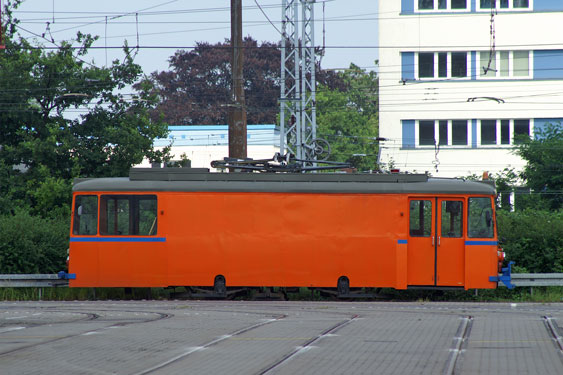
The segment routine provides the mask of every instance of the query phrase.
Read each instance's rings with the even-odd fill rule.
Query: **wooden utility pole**
[[[234,158],[243,159],[247,157],[247,123],[244,94],[242,32],[242,0],[231,0],[231,33],[232,61],[231,65],[232,71],[232,79],[231,102],[229,105],[229,157]]]

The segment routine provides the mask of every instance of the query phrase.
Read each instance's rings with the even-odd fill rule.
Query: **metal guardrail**
[[[68,287],[68,280],[74,278],[74,275],[63,272],[56,274],[0,274],[0,287],[18,288],[21,287],[37,287],[41,288],[46,287]]]
[[[511,273],[511,282],[515,287],[524,286],[563,286],[563,273]]]
[[[0,287],[8,287],[12,288],[25,287],[68,287],[68,279],[74,279],[75,275],[62,272],[58,274],[0,274]],[[563,286],[563,273],[512,273],[510,276],[510,283],[516,287],[547,286]],[[499,282],[498,286],[507,286],[503,283]]]

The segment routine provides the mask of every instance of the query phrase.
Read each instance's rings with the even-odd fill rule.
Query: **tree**
[[[55,207],[68,205],[71,180],[76,177],[123,176],[132,165],[140,163],[145,156],[156,161],[167,157],[166,150],[156,153],[152,147],[154,138],[166,136],[167,128],[163,122],[149,119],[149,110],[154,107],[157,98],[146,82],[140,86],[138,96],[131,98],[117,91],[135,83],[142,74],[140,66],[134,63],[128,47],[124,47],[125,57],[123,61],[115,60],[108,68],[102,68],[85,61],[88,50],[96,38],[79,32],[73,41],[63,42],[54,50],[44,49],[42,45],[35,46],[16,35],[18,21],[12,17],[12,10],[21,1],[9,1],[6,7],[7,26],[4,38],[6,48],[0,55],[0,191],[1,203],[6,204],[0,210],[6,212],[19,205],[32,207],[34,214],[53,214]],[[71,111],[88,108],[85,114],[73,116]]]
[[[229,39],[221,43],[211,44],[204,42],[198,42],[192,51],[179,50],[169,59],[171,71],[153,72],[150,79],[160,98],[161,102],[156,110],[152,112],[153,120],[161,116],[167,124],[179,125],[211,125],[227,123],[228,106],[231,96],[231,49]],[[278,44],[264,41],[260,44],[250,36],[243,39],[244,53],[244,65],[243,69],[247,122],[252,124],[275,123],[279,108],[278,99],[280,95],[280,64],[281,52]],[[342,86],[342,82],[333,71],[323,71],[318,68],[317,81],[325,84],[332,88]],[[288,78],[287,85],[291,84]]]
[[[55,273],[64,269],[68,245],[68,224],[66,220],[44,219],[37,216],[32,216],[24,210],[18,210],[12,215],[0,216],[0,273],[6,274],[17,273]]]
[[[517,266],[528,272],[563,272],[563,230],[563,210],[554,211],[526,209],[513,212],[506,210],[497,211],[499,238],[503,239],[503,248],[506,252],[508,260],[515,261]]]
[[[317,134],[319,138],[324,138],[330,142],[332,152],[329,160],[351,163],[357,170],[364,171],[378,169],[377,163],[378,145],[376,138],[378,134],[378,109],[377,105],[378,91],[378,78],[375,72],[362,69],[351,63],[350,69],[338,74],[345,85],[345,89],[331,89],[325,85],[320,85],[317,94]]]
[[[522,143],[517,147],[517,153],[528,162],[520,176],[526,181],[527,186],[531,188],[535,193],[539,193],[542,201],[544,201],[550,209],[555,210],[563,208],[563,127],[560,125],[549,124],[543,131],[540,130],[536,132],[536,138],[532,139],[527,137],[521,140]]]

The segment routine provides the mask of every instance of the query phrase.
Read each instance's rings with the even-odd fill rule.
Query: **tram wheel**
[[[345,276],[343,276],[338,279],[337,287],[337,291],[339,296],[345,295],[349,295],[350,294],[350,290],[349,279]]]
[[[226,282],[225,277],[222,275],[218,275],[215,277],[214,284],[214,293],[221,296],[226,295],[227,291]]]

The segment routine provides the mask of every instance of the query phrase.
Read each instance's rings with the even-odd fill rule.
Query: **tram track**
[[[154,322],[161,320],[170,318],[174,316],[173,314],[169,314],[150,311],[142,311],[138,310],[134,311],[128,310],[103,310],[97,309],[96,312],[107,312],[140,313],[153,314],[157,316],[156,318],[131,321],[122,321],[102,327],[92,330],[81,331],[76,333],[55,337],[39,342],[20,346],[6,351],[0,352],[0,357],[20,351],[72,338],[84,335],[85,334],[92,334],[114,327],[121,327],[136,324],[142,324]],[[48,312],[55,312],[81,314],[88,316],[84,319],[55,322],[36,323],[30,324],[26,327],[18,327],[22,329],[31,329],[46,326],[62,324],[68,324],[69,322],[92,321],[100,319],[101,315],[93,312],[82,312],[75,309],[53,310],[49,308]],[[15,332],[11,329],[10,331],[0,332],[0,334]]]
[[[156,365],[136,373],[133,375],[144,375],[153,373],[177,362],[185,358],[194,353],[208,348],[218,344],[226,340],[237,336],[274,322],[278,321],[287,317],[287,315],[279,315],[279,316],[266,320],[262,322],[253,324],[226,335],[221,336],[215,339],[196,347],[192,347],[180,354]]]
[[[473,320],[473,316],[463,316],[455,336],[452,343],[452,348],[450,348],[450,354],[444,368],[443,375],[452,375],[455,373],[456,365],[464,347],[469,337]]]
[[[554,318],[547,316],[543,316],[544,321],[545,325],[557,348],[560,355],[563,357],[563,338],[559,333],[558,327],[556,323],[554,323]]]
[[[307,350],[311,348],[314,343],[329,335],[334,333],[345,326],[349,324],[359,317],[358,315],[354,315],[346,320],[341,321],[325,330],[318,335],[312,338],[283,357],[264,369],[257,374],[260,375],[265,375],[270,373],[287,362],[300,353]]]
[[[527,358],[527,369],[545,369],[544,373],[552,373],[563,361],[563,339],[558,321],[562,310],[559,306],[551,310],[520,308],[520,304],[475,306],[438,304],[381,304],[246,302],[207,302],[185,303],[179,302],[154,304],[138,303],[108,303],[104,305],[42,306],[13,310],[4,317],[21,317],[28,315],[37,328],[45,324],[34,313],[46,311],[62,314],[42,317],[62,325],[69,324],[75,333],[51,339],[42,335],[49,331],[40,328],[33,333],[29,324],[23,320],[5,320],[0,329],[0,337],[10,350],[0,353],[0,361],[12,359],[29,370],[33,365],[19,360],[39,347],[41,351],[32,363],[49,369],[62,368],[52,356],[55,352],[47,345],[58,341],[57,348],[69,346],[74,348],[61,352],[69,354],[86,349],[99,348],[91,357],[72,360],[62,366],[71,369],[79,368],[140,375],[175,373],[229,373],[270,374],[320,371],[327,373],[342,373],[343,368],[360,373],[377,369],[385,374],[408,373],[414,368],[426,373],[457,374],[498,370],[498,363],[481,354],[493,350],[501,358],[511,358],[517,350],[519,358]],[[73,337],[101,333],[108,328],[134,324],[135,328],[83,340]],[[544,360],[529,361],[535,350],[541,350]],[[98,369],[91,358],[105,358],[108,362]],[[357,365],[351,362],[352,367],[342,367],[342,360],[353,361],[349,358],[358,358]],[[100,342],[121,346],[115,351],[108,351]],[[4,369],[10,374],[26,373],[13,367]],[[156,325],[141,325],[167,318],[172,319]],[[83,316],[78,320],[68,313],[93,314]],[[327,359],[320,364],[310,359],[319,357]],[[30,332],[14,329],[25,324]],[[54,333],[65,333],[64,329],[55,328]],[[349,352],[341,353],[339,348],[347,348]],[[146,313],[163,315],[146,317]],[[514,363],[508,362],[510,368],[515,368]],[[427,314],[438,315],[431,319]],[[413,353],[420,357],[413,360]]]

